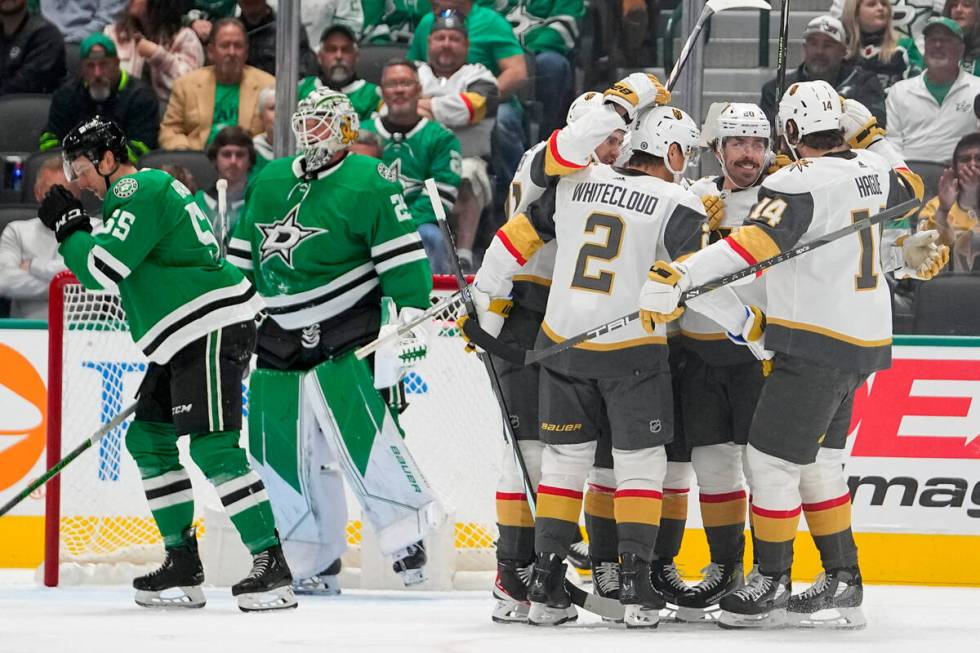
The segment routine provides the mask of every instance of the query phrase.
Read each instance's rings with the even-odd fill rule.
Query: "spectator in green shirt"
[[[314,91],[325,87],[346,94],[362,122],[371,118],[381,105],[381,91],[376,84],[357,78],[355,70],[359,52],[356,36],[350,28],[341,24],[335,24],[328,27],[323,31],[317,56],[319,67],[317,74],[305,77],[300,81],[297,96],[298,101],[304,99]]]

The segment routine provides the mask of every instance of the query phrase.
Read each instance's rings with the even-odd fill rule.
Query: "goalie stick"
[[[910,199],[878,213],[853,223],[833,232],[798,245],[791,249],[730,274],[708,282],[682,293],[678,306],[703,294],[727,285],[804,254],[854,233],[886,221],[898,219],[920,206],[918,199]],[[553,345],[539,350],[523,350],[503,343],[481,329],[469,319],[465,324],[463,330],[474,343],[497,356],[518,365],[530,365],[562,352],[588,340],[616,331],[639,319],[640,311],[635,311]]]
[[[365,345],[355,351],[355,356],[359,359],[364,359],[381,347],[403,336],[419,325],[442,313],[462,300],[461,293],[457,291],[439,301],[409,323],[399,326],[396,330]]]
[[[449,259],[459,286],[465,310],[469,318],[466,323],[477,322],[477,313],[455,249],[455,244],[434,179],[430,178],[425,181],[426,190],[448,249]],[[485,365],[493,392],[500,408],[505,442],[511,447],[516,463],[520,470],[525,488],[525,494],[532,516],[536,516],[536,497],[519,444],[512,431],[509,419],[510,414],[503,396],[498,377],[489,356],[477,354]],[[619,601],[594,595],[573,584],[566,577],[565,588],[574,604],[588,611],[608,619],[620,621],[624,618],[625,608]]]
[[[37,489],[51,480],[85,451],[97,443],[108,433],[123,423],[137,409],[134,402],[118,414],[109,422],[101,427],[91,436],[85,440],[68,454],[62,458],[46,472],[32,482],[12,499],[0,508],[0,517],[12,510],[15,506]]]

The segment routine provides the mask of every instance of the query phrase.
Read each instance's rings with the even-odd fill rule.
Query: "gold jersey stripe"
[[[815,325],[786,320],[779,318],[767,317],[767,326],[777,325],[790,329],[806,331],[837,340],[856,346],[869,348],[890,346],[892,343],[892,338],[876,340],[864,340],[823,327]]]

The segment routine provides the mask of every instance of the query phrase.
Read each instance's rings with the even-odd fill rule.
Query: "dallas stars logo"
[[[322,233],[327,233],[327,229],[311,228],[297,224],[297,218],[300,205],[295,205],[283,219],[269,224],[258,224],[256,226],[264,236],[260,246],[260,262],[265,262],[275,256],[279,256],[287,266],[293,267],[292,256],[297,247],[305,240],[316,236]]]

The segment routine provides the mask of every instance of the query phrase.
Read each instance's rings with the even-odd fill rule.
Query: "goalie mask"
[[[778,112],[778,122],[782,133],[795,158],[799,158],[796,152],[803,136],[824,131],[840,131],[842,127],[843,108],[841,99],[836,90],[827,82],[821,81],[800,82],[792,84],[780,100]]]
[[[299,103],[291,119],[291,128],[295,136],[298,148],[304,156],[307,171],[314,171],[322,168],[333,155],[346,149],[356,142],[360,125],[358,117],[348,97],[341,93],[323,88],[313,92]]]
[[[633,151],[641,151],[662,159],[670,172],[676,176],[683,174],[700,141],[700,133],[696,124],[690,116],[679,109],[668,106],[658,106],[638,115],[634,121],[630,144]],[[683,164],[678,171],[671,166],[668,155],[670,147],[676,142],[683,156]]]
[[[710,147],[721,165],[723,173],[738,188],[747,188],[756,183],[767,165],[767,158],[764,154],[757,173],[750,183],[746,185],[739,184],[732,175],[726,164],[724,152],[725,138],[752,138],[761,139],[762,150],[768,152],[771,140],[771,129],[770,124],[764,113],[757,105],[749,103],[717,103],[710,106],[702,137],[702,145]]]

